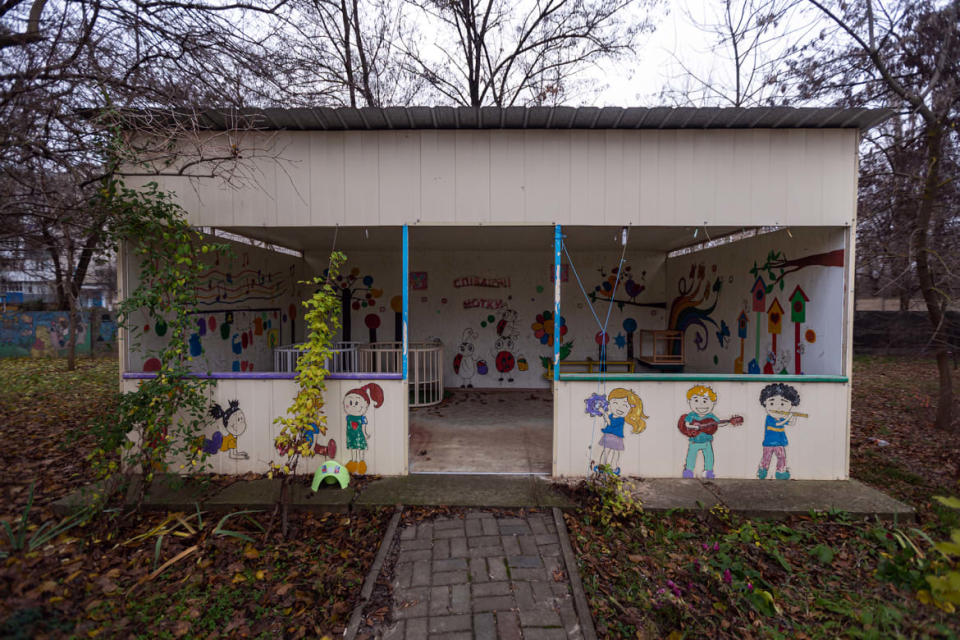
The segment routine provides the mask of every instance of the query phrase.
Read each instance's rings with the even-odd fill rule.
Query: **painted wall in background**
[[[309,293],[300,283],[308,274],[304,261],[296,257],[238,244],[232,244],[234,255],[217,257],[203,256],[207,266],[198,289],[199,306],[192,315],[194,328],[189,338],[190,355],[193,359],[193,370],[198,372],[237,371],[271,371],[273,367],[272,348],[294,342],[302,336],[302,298]],[[131,337],[128,367],[129,371],[152,371],[158,369],[159,361],[152,355],[168,341],[169,327],[163,322],[151,323],[142,312],[132,320],[138,334]],[[130,264],[127,269],[130,292],[136,285],[137,266]]]
[[[844,311],[844,228],[781,230],[695,253],[667,260],[667,317],[669,328],[685,331],[685,372],[732,373],[842,374]]]
[[[65,355],[69,340],[69,313],[62,311],[11,311],[0,314],[0,357],[44,357]],[[95,311],[98,315],[91,340],[91,311],[81,311],[77,331],[77,353],[89,353],[92,347],[95,352],[109,352],[115,347],[117,327],[112,313]]]
[[[548,388],[543,360],[552,355],[553,313],[552,253],[547,246],[541,251],[413,251],[410,271],[424,274],[417,277],[419,289],[410,288],[410,341],[440,340],[444,346],[444,385],[448,387],[509,388]],[[571,267],[566,267],[567,279],[561,278],[563,302],[561,312],[561,357],[568,360],[599,359],[599,327],[590,308],[591,304],[602,323],[610,309],[605,346],[608,360],[626,360],[634,334],[640,328],[659,329],[665,327],[663,255],[629,251],[618,283],[616,270],[621,252],[615,247],[608,253],[592,252],[570,253],[587,294],[582,293]],[[349,288],[350,339],[363,342],[399,340],[400,284],[400,254],[353,252],[349,254],[343,283]]]

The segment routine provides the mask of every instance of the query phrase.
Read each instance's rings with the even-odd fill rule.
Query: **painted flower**
[[[584,400],[585,404],[585,413],[590,416],[599,417],[608,409],[608,402],[606,398],[603,394],[595,393]]]
[[[553,346],[554,322],[554,317],[552,312],[548,310],[541,313],[536,316],[536,320],[531,326],[534,332],[535,337],[538,338],[541,344],[546,345]],[[568,329],[565,325],[565,319],[562,315],[559,319],[559,327],[560,341],[563,342],[563,336],[567,333]]]

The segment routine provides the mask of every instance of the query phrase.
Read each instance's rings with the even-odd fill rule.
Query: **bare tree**
[[[828,99],[844,104],[860,106],[885,105],[901,109],[899,131],[880,131],[889,138],[875,140],[891,173],[908,182],[910,186],[901,188],[902,194],[896,196],[897,219],[909,233],[909,254],[931,326],[936,353],[939,382],[936,425],[941,430],[954,429],[952,376],[949,345],[946,310],[951,300],[949,279],[957,277],[939,249],[956,245],[942,236],[956,232],[956,175],[957,125],[960,114],[960,0],[940,4],[930,0],[886,4],[872,0],[832,3],[821,0],[807,0],[830,23],[817,40],[797,50],[793,70],[801,98]]]
[[[707,14],[701,17],[687,11],[687,19],[711,39],[709,48],[698,56],[701,63],[707,61],[708,67],[702,68],[681,56],[674,56],[683,74],[662,92],[663,97],[681,105],[746,107],[770,104],[782,99],[783,85],[777,82],[779,74],[785,69],[792,44],[808,38],[815,23],[800,8],[797,0],[720,0],[699,5]]]
[[[138,137],[128,135],[132,128],[114,118],[105,121],[90,117],[92,113],[126,114],[128,107],[178,108],[182,105],[239,105],[254,102],[271,91],[272,78],[259,72],[264,54],[263,35],[252,36],[234,26],[249,15],[272,16],[287,0],[264,4],[104,0],[62,0],[58,3],[11,1],[0,4],[0,157],[0,228],[17,228],[35,246],[43,247],[52,259],[59,308],[71,312],[69,367],[74,365],[78,296],[94,255],[100,250],[109,216],[89,205],[95,192],[130,156],[124,142]],[[210,171],[230,171],[240,156],[233,147]],[[187,127],[196,130],[201,123],[195,122]]]
[[[293,0],[285,15],[287,29],[277,33],[271,44],[282,73],[287,80],[283,95],[285,101],[296,104],[312,105],[322,103],[349,106],[384,106],[392,104],[409,104],[418,93],[423,80],[408,71],[403,63],[403,53],[398,44],[402,39],[412,37],[416,30],[404,18],[404,3],[400,0]]]
[[[514,3],[507,0],[410,0],[434,28],[435,40],[428,45],[418,41],[405,42],[410,69],[425,80],[438,100],[468,106],[560,103],[567,97],[568,85],[589,67],[633,51],[637,36],[654,28],[646,13],[639,14],[656,3],[649,0],[538,0]],[[635,10],[628,21],[627,14],[631,8]]]

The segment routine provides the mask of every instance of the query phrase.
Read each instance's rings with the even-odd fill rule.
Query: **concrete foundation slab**
[[[520,507],[555,506],[557,502],[566,507],[566,501],[550,489],[548,483],[532,476],[469,475],[414,474],[409,476],[384,478],[371,483],[362,491],[355,504],[359,506],[388,505],[392,504],[503,507]]]
[[[296,483],[291,488],[291,507],[296,510],[342,512],[347,511],[356,494],[356,490],[351,486],[341,490],[338,485],[323,485],[316,493],[307,485]]]
[[[871,517],[906,520],[914,519],[914,509],[856,480],[836,481],[771,481],[722,479],[707,482],[681,479],[626,479],[632,491],[641,499],[646,510],[654,512],[675,509],[708,509],[719,503],[747,517],[775,518],[790,515],[806,515],[813,511],[842,511],[855,518]],[[403,477],[389,477],[373,480],[359,491],[353,485],[343,490],[329,486],[315,493],[300,478],[291,486],[291,507],[297,510],[346,511],[355,506],[360,508],[401,504],[515,508],[524,507],[572,507],[571,501],[554,489],[549,479],[531,475],[415,474]],[[203,510],[272,509],[279,499],[280,480],[255,479],[238,481],[220,490],[214,485],[186,482],[179,489],[161,481],[152,488],[144,503],[144,508],[192,512],[198,503]],[[51,505],[58,515],[66,515],[85,505],[91,496],[89,490],[78,492]],[[131,490],[128,500],[135,495]]]
[[[551,472],[553,425],[552,392],[547,389],[454,389],[439,405],[409,410],[409,469],[411,473],[435,472],[478,473],[547,473]]]
[[[807,514],[813,511],[841,510],[855,517],[878,517],[882,519],[914,519],[914,509],[856,480],[834,481],[820,481],[808,480],[768,481],[724,479],[704,483],[728,509],[750,517],[777,517]]]
[[[627,480],[634,495],[640,499],[645,510],[654,512],[675,509],[709,509],[719,503],[717,496],[710,492],[700,481],[692,479],[648,479],[646,480]]]
[[[144,508],[174,511],[194,511],[197,505],[202,503],[220,489],[215,485],[199,480],[168,475],[162,475],[154,478],[147,493],[144,497],[143,504]],[[128,504],[133,504],[140,489],[140,477],[134,477],[129,485],[125,499]]]
[[[240,509],[267,510],[273,508],[278,502],[280,495],[280,480],[264,479],[251,480],[235,482],[209,498],[204,503],[204,508],[209,510],[222,511]]]

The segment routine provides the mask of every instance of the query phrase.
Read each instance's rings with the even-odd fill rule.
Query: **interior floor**
[[[494,473],[550,473],[552,461],[553,414],[551,389],[510,389],[504,390],[450,389],[440,404],[429,407],[411,409],[409,419],[409,473],[451,472]]]

